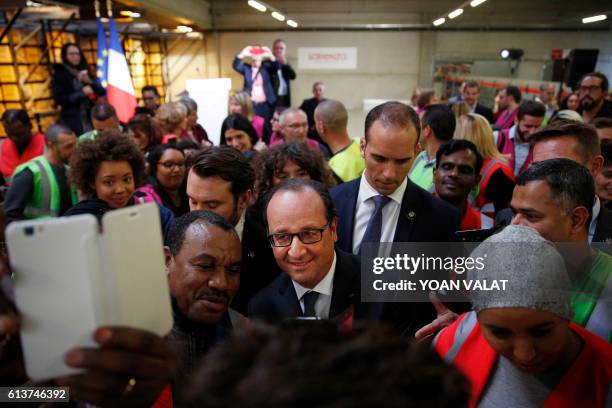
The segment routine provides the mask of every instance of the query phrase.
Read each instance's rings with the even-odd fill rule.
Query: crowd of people
[[[286,57],[286,43],[279,39],[271,47],[247,46],[236,55],[232,67],[244,77],[244,89],[231,95],[218,146],[214,146],[198,121],[198,104],[187,96],[162,104],[156,87],[143,87],[141,105],[127,123],[121,123],[114,108],[104,101],[103,89],[83,69],[83,56],[77,44],[66,44],[52,84],[63,115],[43,133],[34,133],[27,111],[10,109],[1,116],[8,137],[0,148],[0,167],[6,188],[2,217],[6,222],[90,214],[99,218],[115,209],[152,202],[158,205],[165,245],[163,250],[175,325],[165,338],[129,327],[100,327],[93,335],[99,347],[72,350],[64,360],[82,373],[51,381],[69,388],[73,400],[101,406],[282,406],[319,405],[344,406],[608,406],[612,373],[612,260],[610,246],[593,249],[591,243],[612,243],[612,109],[606,76],[597,72],[584,75],[574,93],[556,107],[554,91],[545,85],[538,100],[526,100],[515,85],[500,91],[495,111],[479,102],[480,85],[469,81],[449,103],[440,103],[432,93],[420,94],[416,108],[396,101],[380,104],[367,113],[362,135],[348,135],[348,112],[342,101],[324,98],[324,83],[313,84],[313,96],[296,109],[291,102],[290,82],[297,77]],[[511,291],[474,292],[468,305],[442,302],[432,293],[431,303],[365,302],[362,298],[362,246],[370,242],[455,242],[466,236],[472,231],[481,244],[474,253],[485,253],[496,262],[480,273],[487,279],[508,279],[515,284]],[[28,384],[19,345],[19,316],[9,290],[0,295],[0,376],[4,385]],[[0,269],[5,289],[13,285],[5,258]],[[556,243],[573,243],[570,256],[556,247]]]

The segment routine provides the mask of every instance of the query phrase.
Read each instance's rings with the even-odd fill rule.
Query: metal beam
[[[23,11],[23,8],[19,8],[15,14],[12,17],[0,35],[0,43],[2,43],[2,41],[7,34],[8,34],[15,22]]]

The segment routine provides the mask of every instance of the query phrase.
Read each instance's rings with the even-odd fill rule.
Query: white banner
[[[353,70],[357,69],[357,47],[300,47],[298,50],[298,68],[301,70]]]

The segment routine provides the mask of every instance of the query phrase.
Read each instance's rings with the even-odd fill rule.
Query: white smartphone
[[[64,365],[64,358],[67,352],[76,347],[97,347],[92,338],[95,329],[102,326],[127,326],[150,331],[162,336],[171,330],[173,323],[169,290],[164,265],[162,238],[158,209],[154,202],[109,212],[102,219],[102,233],[95,217],[86,215],[40,221],[21,221],[10,224],[6,233],[10,262],[15,275],[15,300],[23,321],[21,334],[27,373],[35,381],[73,374],[79,371]]]
[[[22,318],[21,335],[26,370],[31,379],[38,380],[73,374],[79,371],[64,364],[64,356],[73,347],[95,347],[92,335],[97,326],[96,309],[92,299],[96,290],[92,276],[99,275],[98,266],[97,220],[88,214],[72,217],[41,221],[23,221],[12,223],[7,227],[6,234],[10,262],[15,279],[15,300]]]

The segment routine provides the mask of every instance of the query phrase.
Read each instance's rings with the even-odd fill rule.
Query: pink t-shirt
[[[266,97],[265,92],[263,86],[263,80],[262,75],[258,75],[259,71],[253,70],[252,75],[253,82],[252,86],[251,95],[251,101],[257,103],[266,102]]]

